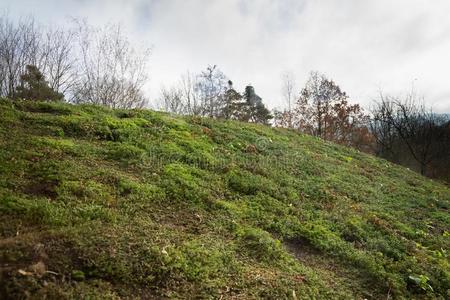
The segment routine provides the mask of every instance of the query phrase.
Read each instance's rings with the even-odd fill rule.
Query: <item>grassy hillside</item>
[[[226,122],[194,117],[178,117],[146,110],[111,110],[97,106],[0,101],[0,298],[108,298],[196,298],[243,299],[262,298],[285,299],[400,299],[405,298],[444,299],[450,296],[450,273],[448,252],[450,241],[450,188],[406,169],[365,154],[292,131],[236,122]]]

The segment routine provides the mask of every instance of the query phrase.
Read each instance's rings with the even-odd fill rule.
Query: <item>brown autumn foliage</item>
[[[333,81],[318,72],[312,72],[305,86],[301,91],[292,111],[277,112],[275,126],[290,127],[296,129],[303,133],[309,134],[315,136],[344,145],[356,148],[366,152],[372,152],[374,140],[367,126],[370,118],[364,111],[359,104],[350,104],[348,100],[348,95]]]

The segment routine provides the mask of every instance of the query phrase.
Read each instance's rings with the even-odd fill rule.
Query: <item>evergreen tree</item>
[[[44,76],[36,66],[32,65],[26,65],[26,72],[20,76],[20,85],[17,89],[15,96],[16,99],[22,99],[40,101],[61,101],[63,98],[63,94],[57,92],[52,89],[48,84]]]
[[[245,102],[243,102],[243,96],[233,88],[233,84],[230,79],[228,82],[228,88],[224,96],[224,105],[221,114],[224,119],[241,119],[242,111],[245,105]]]
[[[247,121],[264,124],[268,124],[269,120],[273,118],[270,113],[270,112],[265,106],[262,101],[262,98],[258,96],[255,92],[254,87],[249,85],[245,89],[244,95],[245,103],[245,108],[243,111],[243,116],[242,120]]]

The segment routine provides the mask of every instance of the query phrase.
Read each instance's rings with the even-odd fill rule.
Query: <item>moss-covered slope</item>
[[[450,219],[449,215],[450,189],[411,171],[357,151],[287,130],[236,122],[228,122],[192,117],[178,117],[146,110],[111,110],[99,107],[58,104],[0,101],[0,298],[92,298],[189,298],[250,299],[254,298],[293,299],[360,299],[449,298],[450,273],[448,256]]]

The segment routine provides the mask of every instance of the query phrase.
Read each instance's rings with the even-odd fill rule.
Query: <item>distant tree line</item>
[[[135,49],[121,31],[120,26],[110,25],[103,28],[95,28],[82,21],[74,21],[72,27],[68,29],[55,27],[49,28],[40,26],[32,19],[13,22],[5,15],[0,18],[0,96],[15,99],[33,99],[57,101],[65,98],[68,102],[100,104],[115,108],[122,108],[143,107],[146,102],[142,89],[147,80],[146,67],[149,55],[148,49]]]
[[[164,87],[161,90],[160,105],[163,110],[174,113],[209,117],[213,118],[228,119],[265,124],[269,124],[271,119],[273,118],[270,112],[263,103],[262,98],[256,94],[254,87],[250,85],[246,86],[244,91],[241,93],[234,89],[233,82],[215,65],[208,67],[203,71],[198,74],[193,74],[189,72],[182,76],[179,82],[170,88]]]
[[[365,112],[360,105],[349,101],[349,97],[333,80],[318,72],[312,72],[303,88],[297,91],[293,73],[285,72],[282,77],[282,93],[285,109],[269,111],[252,85],[247,85],[242,92],[235,89],[233,83],[215,64],[198,73],[186,72],[174,86],[161,88],[160,99],[160,109],[173,113],[258,123],[284,127],[367,152],[414,169],[424,175],[450,181],[450,121],[448,116],[435,114],[421,102],[413,92],[403,98],[381,95],[370,112]],[[13,22],[5,15],[0,20],[0,97],[44,101],[67,101],[73,103],[90,103],[116,108],[143,108],[148,102],[142,91],[148,80],[147,68],[150,53],[149,49],[133,47],[118,25],[109,25],[102,28],[91,27],[86,21],[74,20],[70,28],[42,27],[32,19]]]
[[[450,182],[450,119],[448,115],[438,115],[424,105],[413,91],[403,98],[399,98],[380,94],[370,113],[366,113],[358,104],[350,104],[348,95],[333,81],[324,75],[317,72],[312,71],[305,85],[298,93],[294,89],[295,84],[292,73],[284,73],[282,79],[282,92],[285,103],[285,110],[274,110],[274,125],[294,129],[304,133],[371,153],[396,163],[406,166],[427,176],[446,180]]]
[[[103,105],[113,108],[140,108],[149,103],[142,90],[148,80],[147,70],[150,49],[133,47],[118,25],[110,25],[100,28],[90,26],[86,21],[74,20],[70,28],[44,27],[39,25],[32,19],[13,22],[5,15],[0,18],[0,97],[18,99],[56,101],[65,100],[72,103],[87,103]],[[162,109],[176,113],[237,120],[267,124],[272,117],[252,86],[248,86],[242,94],[234,90],[232,83],[216,66],[211,66],[197,75],[188,73],[181,78],[179,85],[169,88],[163,88],[161,92]]]

